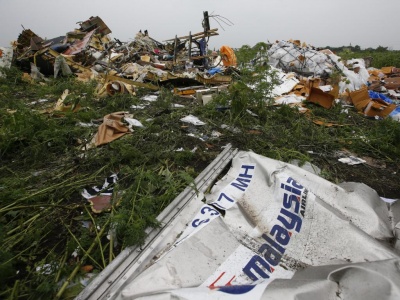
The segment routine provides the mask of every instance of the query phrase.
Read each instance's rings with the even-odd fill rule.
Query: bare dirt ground
[[[389,162],[382,160],[378,160],[367,157],[359,157],[367,161],[366,163],[355,165],[348,165],[338,161],[337,157],[313,157],[312,163],[321,169],[324,174],[329,174],[327,179],[337,184],[344,182],[354,182],[363,183],[376,191],[380,197],[395,199],[400,198],[400,165],[393,162]],[[218,152],[218,149],[227,142],[222,140],[216,143],[211,143],[207,145],[210,156],[209,158],[211,162],[212,151],[216,156]],[[193,162],[195,170],[199,171],[203,170],[208,164],[208,160],[206,160]],[[246,151],[245,146],[240,144],[241,141],[235,140],[233,146],[241,150]],[[206,147],[200,143],[199,143],[198,147]]]
[[[328,170],[335,175],[337,183],[345,181],[348,182],[360,182],[365,184],[374,189],[382,197],[396,199],[400,197],[400,188],[399,184],[400,166],[393,163],[388,163],[384,161],[374,161],[375,167],[366,163],[355,165],[349,165],[339,162],[334,158],[332,159],[321,159],[317,162],[314,162],[319,168]]]

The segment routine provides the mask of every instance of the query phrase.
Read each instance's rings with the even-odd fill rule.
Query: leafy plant
[[[334,158],[335,151],[344,149],[381,160],[391,167],[391,172],[398,172],[400,152],[400,124],[390,119],[378,121],[368,119],[354,111],[343,113],[343,107],[337,105],[330,110],[308,103],[309,113],[303,114],[296,108],[285,105],[278,107],[271,104],[271,91],[277,82],[268,66],[247,64],[260,52],[267,50],[267,45],[259,43],[255,47],[245,46],[237,52],[239,60],[244,66],[228,91],[217,94],[210,103],[204,106],[195,101],[177,97],[166,87],[160,90],[157,101],[145,103],[140,98],[150,92],[140,88],[135,96],[127,94],[98,99],[95,93],[95,82],[81,83],[70,78],[50,79],[45,85],[31,84],[22,80],[22,73],[16,69],[3,70],[8,75],[0,80],[0,153],[0,274],[2,281],[0,298],[21,299],[59,298],[77,294],[83,287],[76,282],[89,266],[94,274],[100,272],[127,246],[142,245],[146,237],[146,228],[160,226],[157,217],[184,188],[192,185],[196,176],[205,169],[228,142],[241,150],[251,150],[261,155],[288,162],[295,159],[301,162],[311,161],[321,167],[323,176],[334,182],[341,182],[347,178]],[[116,111],[128,111],[144,124],[144,128],[134,128],[132,132],[110,143],[85,151],[81,150],[97,131],[97,127],[105,115]],[[85,188],[101,185],[106,177],[114,173],[118,174],[109,208],[99,213],[93,212],[90,203],[80,195]],[[81,110],[74,112],[43,112],[53,107],[66,88],[71,92],[72,101],[79,100]],[[179,121],[190,113],[196,116],[206,124],[198,127]],[[317,120],[335,123],[332,127],[316,125]],[[146,104],[143,110],[133,110],[131,105]],[[174,108],[173,103],[183,104],[183,108]],[[335,80],[341,74],[333,74],[330,80]],[[399,184],[397,176],[392,185]]]

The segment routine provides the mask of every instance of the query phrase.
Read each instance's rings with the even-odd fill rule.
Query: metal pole
[[[189,56],[189,60],[191,60],[191,56],[192,42],[192,36],[190,31],[189,33],[189,47],[188,52]]]
[[[178,38],[177,40],[177,35],[175,36],[174,49],[174,64],[176,64],[177,47],[177,42]]]

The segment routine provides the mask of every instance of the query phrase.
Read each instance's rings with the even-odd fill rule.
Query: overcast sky
[[[317,47],[351,45],[358,45],[363,48],[382,46],[395,50],[400,50],[400,0],[247,0],[243,1],[233,0],[170,0],[166,1],[126,0],[70,0],[66,1],[46,0],[0,0],[0,46],[9,46],[9,41],[17,39],[22,30],[22,24],[26,29],[30,29],[43,38],[53,38],[79,27],[76,23],[87,19],[92,16],[100,16],[111,30],[111,37],[126,41],[132,40],[138,31],[147,29],[151,37],[161,42],[174,37],[202,31],[201,23],[204,11],[208,11],[209,15],[218,15],[234,23],[230,26],[220,21],[220,26],[214,18],[210,18],[210,28],[218,28],[219,36],[209,38],[209,49],[218,48],[224,44],[235,48],[244,45],[254,46],[258,42],[273,42],[277,40],[297,39]]]

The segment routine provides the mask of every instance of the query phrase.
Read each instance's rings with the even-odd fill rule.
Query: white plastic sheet
[[[239,152],[232,161],[232,167],[226,175],[216,183],[209,194],[199,196],[193,203],[180,212],[179,217],[149,249],[151,256],[143,257],[141,265],[133,272],[124,275],[124,284],[108,295],[108,299],[364,299],[398,299],[400,295],[400,255],[389,242],[394,238],[394,224],[390,223],[388,206],[380,198],[376,192],[364,184],[354,183],[333,184],[299,167],[263,157],[251,152]],[[395,216],[392,220],[398,220],[400,216]]]
[[[197,126],[201,126],[206,124],[206,123],[202,121],[197,117],[192,115],[189,115],[185,117],[180,119],[183,122],[189,123]]]
[[[273,97],[288,93],[289,92],[299,83],[299,80],[296,78],[294,73],[285,73],[278,69],[273,67],[271,67],[272,71],[273,72],[275,77],[278,81],[271,92],[271,94]],[[271,78],[267,77],[267,82],[271,82]]]
[[[143,128],[145,127],[139,120],[132,118],[125,117],[124,120],[128,123],[130,128],[135,127],[139,127]]]
[[[307,99],[306,98],[306,97],[293,94],[288,94],[290,95],[285,95],[280,97],[276,99],[274,103],[278,105],[287,104],[287,105],[292,104],[300,104]]]

